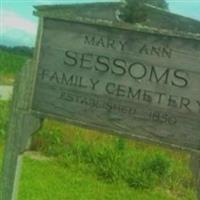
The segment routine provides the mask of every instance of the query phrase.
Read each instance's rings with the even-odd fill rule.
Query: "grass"
[[[28,57],[20,55],[13,54],[2,50],[0,50],[0,84],[4,84],[9,85],[13,84],[14,78],[17,72],[19,72],[22,67],[25,63],[28,58]]]
[[[9,108],[10,102],[6,101],[0,101],[0,140],[1,142],[4,137],[5,137],[7,124],[8,122]]]
[[[67,168],[62,166],[54,160],[50,161],[37,161],[30,158],[26,157],[24,161],[23,173],[20,186],[19,199],[22,200],[61,200],[69,199],[72,200],[114,200],[125,200],[129,199],[140,200],[174,200],[185,199],[189,200],[189,198],[177,198],[175,195],[174,198],[171,194],[167,194],[165,190],[161,188],[157,188],[153,190],[140,190],[128,187],[124,182],[119,182],[111,184],[106,183],[96,179],[93,173],[89,173],[85,166],[83,164],[78,166],[74,165]]]
[[[189,155],[184,153],[170,150],[154,145],[148,145],[141,142],[136,142],[104,134],[94,131],[83,129],[58,122],[50,120],[46,120],[43,127],[38,133],[34,135],[31,149],[45,155],[47,159],[43,159],[43,156],[25,155],[20,185],[19,196],[19,200],[62,200],[69,199],[92,200],[117,199],[121,200],[125,199],[144,200],[196,200],[193,179],[188,165]],[[2,111],[0,117],[0,128],[2,136],[0,141],[2,142],[5,134],[5,128],[7,123],[9,102],[0,102],[0,110]]]

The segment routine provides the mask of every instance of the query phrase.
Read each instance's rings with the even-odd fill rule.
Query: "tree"
[[[137,23],[145,21],[147,18],[147,11],[145,6],[144,5],[144,4],[148,4],[165,10],[168,10],[168,2],[167,4],[166,0],[125,0],[125,6],[121,9],[122,13],[121,17],[124,21],[132,23]]]

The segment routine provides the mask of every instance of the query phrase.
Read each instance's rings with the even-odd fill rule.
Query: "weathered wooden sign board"
[[[104,19],[98,21],[98,13],[95,19],[79,18],[73,20],[65,14],[57,16],[63,10],[47,12],[46,7],[42,7],[40,12],[42,13],[38,37],[38,43],[35,60],[31,66],[27,66],[22,74],[22,80],[27,79],[28,85],[20,83],[18,87],[24,91],[23,95],[16,94],[12,122],[19,127],[15,134],[10,134],[6,151],[10,152],[10,147],[14,151],[15,147],[19,149],[18,154],[22,153],[30,135],[41,126],[40,119],[50,117],[86,127],[103,130],[134,138],[167,145],[188,150],[198,155],[200,147],[200,36],[193,34],[179,34],[168,31],[160,31],[150,28],[138,28],[132,25]],[[4,176],[3,191],[8,190],[13,193],[12,188],[8,186],[7,178],[12,179],[10,183],[14,185],[15,170],[14,168],[12,176],[6,166],[10,167],[12,163],[17,163],[17,154],[11,158],[5,158],[4,171],[8,176]],[[28,127],[23,125],[25,119],[31,120],[33,125]],[[3,200],[10,200],[12,195],[3,194]],[[17,116],[20,111],[23,119],[16,123]],[[198,156],[193,166],[199,167]],[[19,148],[21,139],[23,139],[23,147]],[[90,9],[92,13],[98,7],[94,7]],[[25,131],[29,128],[28,133],[24,139]],[[197,179],[199,171],[195,172]],[[12,126],[9,132],[13,132]]]
[[[32,109],[42,113],[46,116],[51,115],[56,118],[68,119],[77,123],[81,123],[89,127],[97,127],[110,130],[137,137],[144,138],[176,145],[192,149],[200,150],[200,73],[200,40],[194,40],[156,34],[146,33],[136,31],[84,24],[51,19],[44,19],[44,29],[42,38],[41,49],[33,99]]]

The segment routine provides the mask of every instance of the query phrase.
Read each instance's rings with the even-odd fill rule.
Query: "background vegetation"
[[[140,23],[146,21],[148,17],[148,14],[145,7],[144,8],[144,4],[148,4],[153,6],[156,7],[166,10],[168,10],[168,2],[167,4],[166,0],[125,0],[125,3],[122,9],[121,10],[121,18],[125,21],[131,23]]]
[[[0,45],[0,50],[4,51],[17,55],[27,56],[29,57],[33,56],[33,52],[34,48],[29,47],[25,46],[18,46],[10,47],[2,45]]]
[[[13,48],[5,47],[1,46],[0,49],[0,84],[4,84],[9,85],[13,84],[14,78],[16,75],[20,70],[30,56],[29,54],[21,51],[22,50],[16,50],[17,48]],[[19,48],[20,49],[20,46]]]

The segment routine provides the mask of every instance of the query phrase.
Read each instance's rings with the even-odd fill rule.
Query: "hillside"
[[[0,48],[0,84],[12,84],[14,79],[17,72],[19,72],[22,67],[26,61],[29,57],[27,55],[23,55],[23,53],[19,53],[19,54],[16,52],[14,53],[5,49],[4,50]]]

